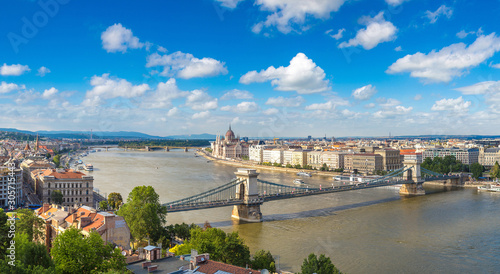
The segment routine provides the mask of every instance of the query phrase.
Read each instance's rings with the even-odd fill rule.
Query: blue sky
[[[427,134],[500,134],[500,33],[498,21],[500,1],[356,0],[227,0],[137,1],[4,0],[0,5],[0,126],[31,130],[139,131],[160,136],[179,134],[224,133],[229,123],[241,136],[377,136]]]

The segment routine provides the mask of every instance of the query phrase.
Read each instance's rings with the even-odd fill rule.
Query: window
[[[88,202],[88,197],[86,197],[86,202]]]
[[[90,191],[86,190],[86,194],[88,195],[89,193],[88,192]]]

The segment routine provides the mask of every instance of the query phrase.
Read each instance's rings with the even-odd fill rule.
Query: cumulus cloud
[[[100,104],[102,100],[120,97],[125,98],[131,98],[143,95],[146,91],[150,90],[150,86],[146,84],[134,85],[126,80],[114,77],[110,77],[109,72],[100,76],[94,75],[91,79],[90,84],[94,87],[86,93],[86,100],[82,103],[85,105],[95,105]]]
[[[150,95],[145,99],[143,103],[143,107],[148,108],[163,108],[170,107],[172,99],[174,99],[188,96],[190,93],[187,91],[183,91],[178,88],[175,79],[171,78],[166,82],[160,82],[157,87],[154,93]]]
[[[397,6],[402,4],[403,2],[408,1],[410,0],[385,0],[386,3],[392,6]]]
[[[432,106],[431,110],[436,111],[451,111],[459,113],[466,113],[471,105],[471,101],[465,101],[461,96],[455,99],[444,99],[434,102],[436,103]]]
[[[108,27],[101,35],[102,44],[104,49],[108,52],[120,52],[125,53],[129,48],[132,49],[142,48],[145,45],[139,41],[139,38],[135,37],[130,29],[124,27],[119,23]]]
[[[48,67],[43,66],[39,68],[38,71],[37,75],[41,77],[43,77],[47,74],[51,72],[50,69],[46,68]]]
[[[171,108],[167,113],[167,116],[170,117],[176,116],[179,112],[178,108],[176,107]]]
[[[360,100],[367,100],[377,93],[377,91],[376,87],[370,84],[365,86],[364,86],[354,90],[352,93],[352,95],[355,99]]]
[[[245,113],[254,112],[258,110],[259,109],[258,105],[254,102],[245,101],[240,103],[235,106],[227,106],[221,107],[221,110],[226,111],[230,111],[240,113]]]
[[[399,105],[397,106],[392,107],[394,108],[389,108],[377,111],[372,115],[376,118],[394,118],[399,117],[403,115],[405,115],[409,113],[413,110],[413,107],[404,107]]]
[[[220,3],[222,5],[220,6],[226,7],[232,9],[236,8],[239,2],[245,1],[243,0],[215,0],[215,1]]]
[[[25,65],[18,64],[8,65],[5,62],[0,68],[0,75],[3,76],[18,76],[30,71],[30,70],[29,66]]]
[[[415,95],[413,99],[416,101],[418,101],[422,99],[424,97],[420,94],[416,94],[418,95]]]
[[[270,81],[276,90],[287,91],[295,91],[300,94],[307,94],[325,91],[330,89],[329,84],[329,80],[325,80],[325,72],[303,53],[298,53],[290,62],[289,66],[285,67],[281,66],[277,68],[273,66],[259,72],[255,71],[248,72],[240,78],[239,83],[248,84],[255,82],[263,82]]]
[[[431,24],[434,24],[440,16],[444,15],[445,16],[449,19],[452,16],[453,12],[452,8],[445,6],[447,5],[442,5],[434,12],[432,12],[428,10],[426,12],[426,16],[430,21]]]
[[[349,102],[343,99],[339,98],[334,98],[324,103],[317,103],[309,105],[304,108],[307,110],[332,110],[336,109],[337,106],[344,106],[349,105]]]
[[[379,98],[378,97],[377,102],[381,107],[385,108],[389,108],[394,107],[402,103],[398,100],[393,98],[385,99],[387,98]]]
[[[419,52],[412,55],[408,55],[399,59],[389,67],[386,72],[391,74],[405,72],[410,72],[411,76],[423,79],[426,82],[450,82],[452,78],[460,76],[464,74],[466,70],[476,66],[493,56],[496,52],[500,51],[500,38],[494,33],[487,36],[481,35],[471,45],[467,46],[463,43],[458,43],[445,47],[438,51],[432,50],[429,54],[424,54]]]
[[[303,26],[307,18],[326,19],[330,18],[330,13],[336,11],[344,4],[345,0],[309,0],[305,1],[295,0],[256,0],[254,5],[258,5],[262,11],[272,12],[267,16],[266,20],[258,23],[251,30],[256,33],[260,33],[263,28],[267,28],[276,27],[281,32],[286,34],[299,27],[302,31],[308,28]]]
[[[0,84],[0,94],[3,94],[8,93],[15,90],[25,89],[25,85],[18,85],[14,83],[7,83],[4,81],[3,80]]]
[[[401,46],[397,46],[394,50],[398,52],[402,51],[402,47]]]
[[[263,114],[268,115],[274,115],[280,112],[279,111],[279,110],[275,108],[270,108],[265,110],[264,109]]]
[[[359,23],[367,26],[366,28],[360,29],[357,33],[355,37],[351,39],[347,42],[343,42],[337,47],[342,48],[356,46],[361,45],[364,49],[369,50],[375,47],[379,44],[383,42],[391,41],[396,39],[396,33],[398,29],[390,22],[386,21],[384,18],[384,12],[381,12],[374,17],[364,16],[360,18]]]
[[[328,30],[324,33],[335,39],[336,40],[338,40],[342,38],[343,36],[344,31],[345,33],[345,28],[342,28],[341,30],[340,28],[336,34],[329,34],[333,32],[333,29]]]
[[[191,54],[178,51],[171,54],[167,54],[161,55],[157,53],[153,53],[147,57],[147,62],[146,67],[156,67],[160,66],[163,67],[162,76],[171,76],[175,75],[181,78],[186,79],[201,77],[205,77],[216,76],[222,74],[227,74],[228,72],[224,62],[219,61],[212,58],[205,57],[201,59],[195,57]]]
[[[491,67],[495,68],[500,69],[500,64],[491,64]]]
[[[251,99],[253,98],[253,94],[247,91],[243,90],[234,89],[225,93],[220,99],[223,100],[242,99]]]
[[[486,104],[490,105],[490,110],[496,113],[500,113],[499,108],[500,110],[500,81],[483,81],[485,82],[480,82],[473,85],[459,88],[455,89],[461,92],[465,95],[484,95],[486,100],[485,101]]]
[[[218,106],[218,101],[217,99],[212,97],[205,92],[200,90],[193,90],[187,97],[186,102],[186,106],[187,106],[194,110],[204,111],[209,110],[216,109]]]
[[[204,119],[209,117],[210,113],[209,111],[205,111],[197,113],[196,113],[192,115],[192,119]]]
[[[50,99],[52,97],[57,93],[58,93],[58,90],[56,88],[52,87],[52,88],[44,90],[43,95],[42,93],[42,98],[46,99]]]
[[[285,98],[287,97],[278,96],[280,97],[270,97],[265,104],[268,105],[272,105],[278,107],[297,107],[301,105],[301,104],[305,102],[304,98],[300,96]]]

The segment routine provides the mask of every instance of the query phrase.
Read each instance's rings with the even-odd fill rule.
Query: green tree
[[[117,209],[122,205],[123,201],[122,197],[120,193],[113,192],[108,195],[108,203],[109,207],[113,209]]]
[[[289,163],[287,163],[285,167],[288,168],[293,168],[293,166]]]
[[[7,215],[1,207],[0,209],[0,259],[3,258],[6,253],[7,245],[10,242],[10,238],[8,237],[9,233],[8,234],[9,228],[9,224],[7,223],[8,217]]]
[[[275,261],[272,255],[269,251],[259,250],[254,255],[252,260],[251,261],[251,265],[252,269],[256,269],[257,270],[262,269],[266,269],[270,271],[272,273],[276,272]]]
[[[199,227],[191,230],[191,239],[189,242],[194,250],[195,249],[201,253],[209,253],[211,258],[211,259],[233,265],[241,266],[243,267],[250,262],[250,254],[249,247],[245,245],[243,239],[240,238],[237,232],[226,233],[220,229],[214,228],[210,228],[203,230]]]
[[[55,155],[53,158],[53,162],[55,163],[56,167],[60,167],[60,159],[61,155],[59,154]]]
[[[297,164],[293,167],[296,169],[302,169],[302,166],[299,164]]]
[[[312,252],[304,261],[301,267],[301,274],[314,274],[312,273],[321,274],[339,274],[341,273],[332,263],[329,257],[326,257],[323,253],[318,257]]]
[[[322,171],[328,171],[329,169],[326,163],[323,163],[322,167],[319,169]]]
[[[476,179],[479,179],[479,177],[482,177],[484,169],[484,167],[480,164],[478,163],[474,163],[470,165],[470,172],[472,172],[472,177]]]
[[[87,238],[76,228],[71,228],[60,234],[55,238],[51,252],[58,273],[93,273],[106,272],[110,270],[126,271],[125,257],[119,251],[119,249],[114,249],[111,244],[105,245],[99,234],[93,231]]]
[[[105,200],[103,200],[99,202],[99,208],[104,211],[108,210],[108,202]]]
[[[130,193],[125,204],[115,213],[118,215],[123,216],[129,227],[133,238],[136,241],[142,241],[146,239],[150,239],[154,242],[158,241],[162,234],[163,230],[163,226],[166,220],[167,208],[159,203],[159,196],[151,186],[137,186]]]
[[[21,274],[42,273],[55,273],[55,269],[54,264],[49,254],[45,245],[36,242],[32,242],[28,235],[25,233],[17,233],[13,240],[15,241],[15,247],[16,253],[14,263],[14,265],[10,265],[6,262],[10,261],[10,257],[4,260],[0,263],[0,273],[17,273]]]
[[[500,178],[500,167],[498,162],[495,162],[495,165],[491,168],[490,173],[490,177],[493,178]]]
[[[51,196],[50,197],[53,202],[53,203],[61,205],[63,202],[63,195],[61,191],[59,190],[55,190],[51,192]]]
[[[16,221],[16,233],[23,233],[27,234],[30,240],[31,241],[36,240],[34,241],[45,240],[44,234],[44,230],[45,222],[36,215],[33,210],[27,209],[20,209],[16,211],[16,215],[19,220]]]

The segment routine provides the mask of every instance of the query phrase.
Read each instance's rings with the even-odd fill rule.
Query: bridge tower
[[[407,167],[412,167],[403,174],[405,180],[414,182],[412,183],[403,184],[399,191],[400,195],[406,195],[410,196],[421,195],[425,195],[425,191],[423,187],[424,182],[421,177],[420,163],[417,162],[417,160],[404,160],[403,165]]]
[[[236,198],[244,201],[242,204],[236,205],[234,206],[231,217],[238,220],[248,222],[262,222],[262,214],[260,208],[262,201],[258,196],[257,178],[259,174],[255,169],[238,168],[238,171],[235,173],[238,179],[242,180],[242,183],[237,187],[236,192]]]

